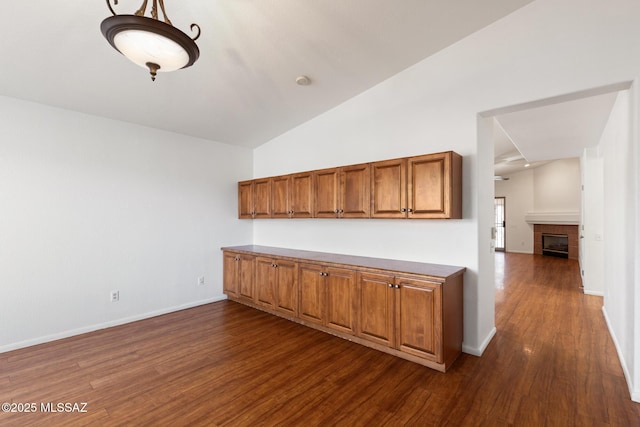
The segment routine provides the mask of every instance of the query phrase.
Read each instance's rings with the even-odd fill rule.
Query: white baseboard
[[[6,345],[0,347],[0,353],[6,352],[44,343],[99,330],[162,315],[165,314],[215,302],[227,299],[224,295],[208,299],[197,301],[177,306],[170,307],[120,319],[98,324],[91,325],[48,335]]]
[[[483,354],[490,342],[496,334],[497,330],[494,326],[492,329],[483,341],[479,347],[474,347],[468,346],[463,343],[462,347],[462,351],[465,353],[480,357]]]
[[[604,297],[604,292],[602,291],[592,291],[585,289],[583,289],[583,293],[586,295],[590,295],[595,296]]]
[[[507,250],[504,252],[511,253],[529,254],[534,254],[534,252],[532,251],[525,251],[511,250]]]
[[[640,402],[640,391],[634,391],[634,387],[632,379],[624,358],[617,338],[612,327],[606,310],[603,305],[602,310],[606,324],[615,347],[617,352],[618,356],[624,375],[626,381],[629,389],[630,396],[632,401],[636,402]]]

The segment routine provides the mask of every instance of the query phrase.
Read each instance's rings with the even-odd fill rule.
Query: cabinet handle
[[[340,208],[339,213],[344,213],[344,211],[345,210],[341,209]]]
[[[334,212],[335,213],[337,214],[341,211],[339,209],[335,209]]]
[[[396,284],[395,287],[397,289],[398,289],[402,286]]]
[[[413,209],[409,208],[407,211],[410,213],[414,212],[413,211]]]
[[[408,210],[405,208],[401,208],[401,212],[405,212]]]
[[[389,288],[393,288],[395,286],[391,283],[389,283],[388,286]]]

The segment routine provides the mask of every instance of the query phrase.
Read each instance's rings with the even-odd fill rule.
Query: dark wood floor
[[[631,401],[616,353],[601,313],[602,298],[583,295],[579,290],[578,266],[575,261],[522,254],[496,254],[496,325],[499,331],[481,358],[463,355],[446,374],[345,341],[232,302],[225,301],[0,355],[0,402],[36,403],[38,413],[0,413],[0,425],[138,425],[281,426],[421,426],[440,425],[463,426],[640,426],[640,405]],[[41,413],[41,403],[87,403],[86,413]]]

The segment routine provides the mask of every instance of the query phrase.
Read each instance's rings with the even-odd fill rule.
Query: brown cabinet
[[[407,186],[407,214],[409,218],[446,219],[453,218],[462,219],[462,187],[461,176],[462,160],[461,156],[453,152],[440,153],[409,158],[407,170],[408,181]]]
[[[271,193],[271,178],[239,182],[238,186],[238,206],[239,218],[267,218],[271,217],[270,201]]]
[[[396,301],[396,309],[397,335],[396,348],[401,351],[439,363],[443,363],[442,332],[442,284],[421,280],[402,278],[396,278],[394,285]]]
[[[315,188],[314,207],[314,217],[319,218],[368,218],[370,206],[370,191],[369,164],[362,164],[336,168],[314,171]]]
[[[313,177],[311,172],[305,172],[292,175],[292,188],[290,202],[292,218],[309,218],[313,216]]]
[[[301,263],[299,267],[300,298],[299,311],[301,319],[319,324],[344,332],[355,333],[355,287],[356,283],[354,270],[331,267],[315,264]]]
[[[250,305],[358,343],[443,371],[449,367],[461,352],[463,333],[463,276],[465,268],[428,264],[248,245],[224,249],[224,291],[230,299]],[[249,287],[243,277],[252,277],[255,262],[255,286]]]
[[[250,254],[233,252],[224,252],[223,265],[224,270],[223,277],[223,290],[230,296],[252,300],[254,299],[254,270],[255,256]]]
[[[288,175],[284,176],[280,176],[271,178],[272,183],[271,190],[271,200],[272,218],[289,218],[291,214],[290,200],[291,186],[291,176]]]
[[[395,313],[396,312],[395,301],[396,293],[394,289],[394,275],[363,272],[359,273],[357,294],[359,304],[358,317],[358,324],[357,335],[376,343],[391,347],[395,347],[395,326],[396,322]]]
[[[356,312],[357,308],[356,304],[357,300],[356,295],[356,275],[355,271],[348,269],[331,267],[327,267],[325,273],[326,305],[325,325],[329,328],[350,334],[355,334],[356,330]]]
[[[256,257],[256,264],[255,291],[255,299],[257,303],[266,307],[272,309],[291,315],[297,315],[298,311],[298,267],[296,262],[274,258],[260,257]]]
[[[277,275],[275,268],[275,262],[272,258],[256,257],[255,266],[255,298],[256,302],[269,308],[275,309],[275,290]]]
[[[271,218],[307,218],[313,216],[312,208],[313,204],[312,198],[313,194],[313,181],[311,172],[308,172],[271,178],[271,193],[270,197],[271,203]]]
[[[371,166],[371,218],[407,218],[406,202],[407,198],[407,181],[406,177],[407,159],[397,159],[373,163]]]
[[[441,295],[442,284],[419,279],[369,273],[360,273],[358,287],[359,307],[359,318],[357,335],[365,339],[394,348],[405,353],[431,360],[437,363],[443,363]]]
[[[240,182],[238,184],[238,200],[239,218],[386,218],[439,219],[462,218],[462,159],[459,154],[447,152],[353,165]]]
[[[299,266],[299,315],[302,320],[320,324],[324,323],[326,292],[324,278],[325,273],[321,265],[300,263]]]
[[[444,219],[462,218],[462,190],[461,173],[462,157],[453,152],[446,152],[373,163],[372,167],[371,190],[371,217],[376,218]]]

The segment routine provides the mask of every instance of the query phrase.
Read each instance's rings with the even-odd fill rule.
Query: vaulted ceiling
[[[191,35],[189,25],[195,21],[203,32],[197,43],[201,51],[200,58],[193,67],[172,73],[160,74],[155,82],[151,81],[147,71],[131,63],[108,45],[99,29],[101,21],[111,15],[105,1],[97,0],[77,2],[31,0],[4,2],[0,16],[2,64],[0,84],[0,95],[8,96],[226,143],[255,147],[320,114],[527,4],[533,0],[347,0],[165,0],[167,13],[175,26]],[[120,0],[114,8],[117,14],[131,14],[140,7],[142,0]],[[295,80],[298,75],[309,75],[312,85],[297,86]]]

